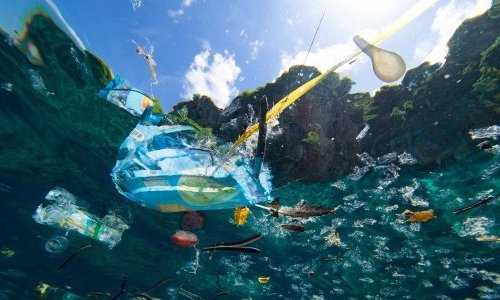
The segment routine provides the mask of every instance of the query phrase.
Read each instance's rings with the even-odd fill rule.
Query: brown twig
[[[58,271],[60,270],[74,258],[79,254],[85,250],[93,246],[91,242],[89,244],[84,246],[71,255],[64,261],[61,263],[57,269]]]

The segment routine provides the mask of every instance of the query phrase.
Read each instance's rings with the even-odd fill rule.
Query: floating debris
[[[356,141],[360,141],[362,139],[366,136],[370,128],[369,124],[366,124],[365,126],[359,133],[356,137]]]
[[[112,295],[108,292],[103,292],[95,291],[93,292],[89,292],[87,293],[87,297],[97,297],[95,298],[104,297],[108,297]]]
[[[357,35],[353,37],[353,40],[360,50],[370,57],[372,64],[373,70],[376,76],[381,80],[385,82],[393,82],[399,80],[403,76],[406,71],[406,65],[404,59],[398,54],[394,52],[383,49],[375,46],[371,44],[359,36]]]
[[[260,283],[265,284],[269,282],[270,278],[269,276],[262,276],[258,277],[259,284]]]
[[[250,212],[249,208],[247,207],[237,207],[234,212],[233,217],[236,224],[236,225],[240,226],[244,224],[245,223]]]
[[[261,253],[261,250],[256,248],[250,247],[245,247],[245,246],[254,242],[262,238],[262,235],[259,234],[257,235],[245,240],[233,243],[228,244],[224,243],[220,244],[212,245],[207,246],[202,249],[202,251],[217,250],[236,251],[243,252],[257,253]]]
[[[199,230],[203,229],[205,225],[205,219],[202,213],[201,213],[197,211],[185,211],[181,223],[181,229],[186,231],[190,231]]]
[[[328,255],[328,257],[322,260],[325,261],[342,261],[344,257],[351,249],[352,248],[346,248],[345,252],[341,255],[331,256],[333,255]]]
[[[62,269],[67,264],[79,254],[85,250],[93,246],[92,245],[90,242],[88,245],[84,246],[71,255],[64,261],[61,263],[57,269],[58,271]]]
[[[12,250],[6,247],[4,247],[1,251],[0,249],[0,254],[2,254],[3,258],[9,258],[15,255],[15,251]]]
[[[68,240],[63,236],[54,236],[52,237],[46,241],[45,246],[45,250],[50,253],[56,254],[61,253],[65,251],[68,245]]]
[[[477,241],[492,242],[500,242],[500,237],[498,236],[479,236],[475,238]]]
[[[274,200],[268,207],[257,204],[255,206],[272,212],[274,216],[278,216],[282,215],[294,218],[308,218],[313,217],[322,216],[334,213],[340,206],[334,208],[330,208],[322,206],[314,205],[307,205],[303,199],[293,207],[285,206],[280,206],[278,201]]]
[[[470,130],[469,133],[470,134],[472,139],[478,139],[493,138],[497,138],[500,134],[500,126],[496,125],[494,125],[487,127],[483,128],[475,129]]]
[[[484,150],[492,148],[492,146],[490,142],[488,141],[484,141],[480,143],[475,146],[480,150]]]
[[[400,164],[403,165],[413,165],[417,163],[418,161],[410,154],[406,152],[401,153],[403,154],[398,155],[398,159]]]
[[[7,83],[0,83],[0,89],[2,89],[8,92],[12,92],[13,90],[13,84],[11,83],[5,82]]]
[[[341,240],[339,234],[336,232],[332,232],[332,233],[327,236],[326,235],[326,240],[329,245],[340,246],[341,244]]]
[[[44,224],[59,228],[67,229],[76,231],[81,234],[104,243],[111,249],[118,244],[121,239],[124,230],[130,228],[121,219],[113,215],[107,215],[101,219],[83,210],[76,204],[77,198],[66,190],[62,188],[56,187],[49,191],[45,198],[53,203],[44,207],[41,203],[33,215],[33,219],[40,224]]]
[[[182,247],[189,247],[194,246],[198,243],[198,239],[196,235],[193,233],[187,231],[181,230],[177,230],[174,235],[171,236],[171,241],[175,244]]]
[[[297,223],[295,224],[280,224],[279,226],[284,229],[289,231],[296,232],[304,232],[305,230],[305,228],[303,224]]]
[[[492,201],[495,197],[491,195],[489,195],[485,197],[470,205],[460,209],[454,211],[455,214],[460,214],[469,210],[473,208],[478,206],[483,205]]]
[[[403,215],[408,217],[410,217],[403,222],[407,223],[412,222],[426,222],[437,217],[434,215],[434,211],[435,210],[431,209],[426,211],[414,212],[409,210],[405,210],[401,215]]]
[[[127,276],[125,274],[122,278],[122,281],[120,287],[120,291],[112,298],[113,300],[117,299],[122,295],[126,293],[127,280]]]
[[[64,299],[79,300],[83,300],[87,298],[85,298],[68,291],[69,290],[61,288],[55,287],[53,287],[46,283],[42,282],[40,282],[35,288],[34,290],[38,297],[38,299]],[[70,287],[65,287],[68,288]]]

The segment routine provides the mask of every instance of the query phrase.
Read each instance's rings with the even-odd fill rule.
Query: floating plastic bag
[[[47,193],[46,199],[53,202],[44,208],[41,203],[32,218],[38,223],[65,229],[77,231],[81,234],[102,242],[108,245],[110,249],[117,245],[121,239],[123,231],[130,227],[120,219],[113,215],[108,215],[100,219],[93,215],[83,210],[76,205],[77,199],[70,193],[64,189],[57,187]]]
[[[206,210],[223,209],[249,205],[270,199],[269,193],[271,188],[269,171],[265,166],[257,179],[252,174],[252,169],[249,162],[233,157],[227,162],[223,162],[213,150],[196,137],[196,131],[193,127],[182,125],[167,125],[161,126],[147,125],[143,122],[136,126],[121,146],[119,152],[116,164],[112,171],[112,177],[119,192],[128,198],[146,207],[165,212],[172,212],[194,210]]]

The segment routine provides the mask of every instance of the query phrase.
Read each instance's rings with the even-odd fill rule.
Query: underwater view
[[[437,0],[265,1],[153,0],[101,1],[25,0],[0,2],[0,255],[0,299],[479,299],[500,299],[500,173],[500,0]]]

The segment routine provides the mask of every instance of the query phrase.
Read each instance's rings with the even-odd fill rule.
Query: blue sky
[[[321,16],[325,10],[324,18],[306,64],[313,64],[323,71],[332,66],[356,49],[351,37],[359,33],[369,37],[381,31],[415,4],[416,0],[326,0],[310,1],[288,0],[220,1],[202,0],[129,0],[113,1],[91,0],[53,0],[66,21],[74,30],[84,46],[104,59],[115,73],[128,80],[139,89],[159,97],[167,111],[177,102],[189,98],[194,92],[210,95],[219,106],[225,107],[233,97],[243,90],[252,90],[273,80],[284,70],[296,63],[302,63]],[[412,23],[383,42],[379,46],[399,53],[404,57],[409,68],[415,67],[427,59],[441,61],[446,53],[445,43],[464,18],[483,12],[491,5],[491,0],[441,0]],[[362,57],[342,70],[341,74],[348,76],[356,82],[354,90],[371,92],[383,85],[372,72],[368,57]],[[151,85],[148,67],[144,59],[136,54],[132,39],[148,50],[152,47],[159,81],[158,85]]]

